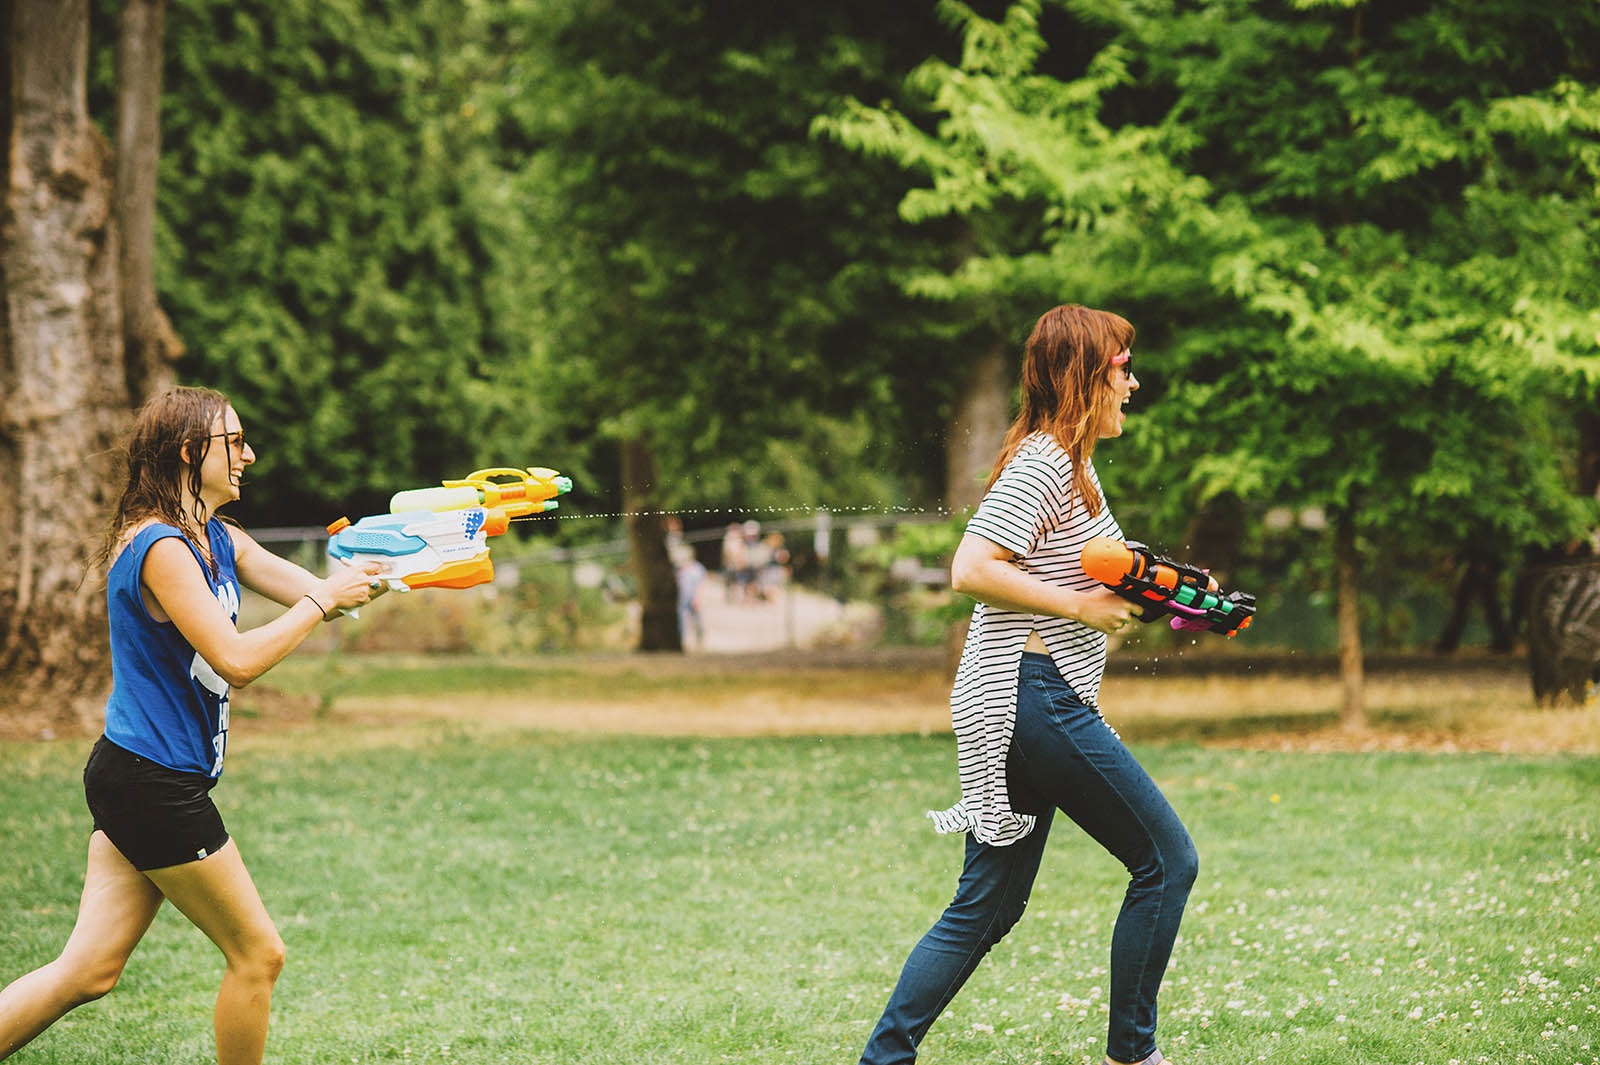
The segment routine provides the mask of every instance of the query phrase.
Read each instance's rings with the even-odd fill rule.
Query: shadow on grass
[[[1179,717],[1164,716],[1159,719],[1142,719],[1137,717],[1117,723],[1117,727],[1124,739],[1132,742],[1195,743],[1241,740],[1264,735],[1309,735],[1339,726],[1338,711],[1293,711],[1279,713],[1261,712],[1222,714],[1190,714]],[[1381,723],[1369,717],[1370,724]]]

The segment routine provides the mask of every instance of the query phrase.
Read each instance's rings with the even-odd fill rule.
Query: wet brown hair
[[[1021,409],[1008,431],[985,491],[990,489],[1028,436],[1041,431],[1050,434],[1071,459],[1073,466],[1073,494],[1083,500],[1091,516],[1098,513],[1103,503],[1089,476],[1089,461],[1098,440],[1101,415],[1114,394],[1108,372],[1114,358],[1131,347],[1135,334],[1132,324],[1116,314],[1075,305],[1061,305],[1046,312],[1037,321],[1026,342],[1021,373]]]
[[[230,405],[226,395],[211,389],[176,387],[150,398],[136,415],[125,446],[128,480],[114,510],[98,560],[102,566],[110,563],[119,540],[129,527],[150,517],[180,529],[216,574],[216,563],[206,542],[191,527],[199,527],[203,535],[205,516],[200,500],[202,485],[200,468],[212,443],[212,423]],[[190,514],[183,513],[184,477],[194,502]]]

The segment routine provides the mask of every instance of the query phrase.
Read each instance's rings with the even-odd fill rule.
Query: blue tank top
[[[219,571],[215,577],[195,546],[174,526],[158,523],[143,528],[115,559],[108,576],[108,600],[113,686],[106,708],[105,736],[118,746],[169,768],[217,777],[222,773],[229,718],[229,686],[191,646],[172,622],[157,622],[146,609],[140,591],[140,577],[147,552],[160,538],[177,537],[189,547],[213,592],[237,625],[240,598],[232,539],[221,521],[213,517],[206,526],[207,539]]]

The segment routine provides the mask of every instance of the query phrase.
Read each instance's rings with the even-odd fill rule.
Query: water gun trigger
[[[1137,600],[1133,600],[1137,605],[1141,606],[1141,610],[1134,614],[1135,619],[1142,623],[1149,623],[1157,620],[1169,613],[1167,605],[1158,602],[1146,601],[1141,603]]]

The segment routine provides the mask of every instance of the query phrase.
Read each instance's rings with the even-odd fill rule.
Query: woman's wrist
[[[329,620],[329,614],[327,610],[317,598],[313,594],[308,592],[303,595],[302,599],[311,602],[321,615],[323,621]]]
[[[1085,598],[1082,592],[1066,589],[1062,589],[1058,615],[1068,620],[1083,623],[1082,610]]]

